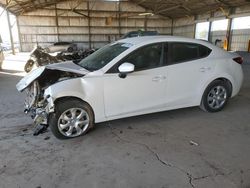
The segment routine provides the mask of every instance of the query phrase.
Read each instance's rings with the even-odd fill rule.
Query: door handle
[[[200,70],[201,72],[205,72],[211,70],[211,67],[201,67]]]
[[[156,76],[152,78],[152,81],[156,81],[154,82],[165,80],[166,78],[166,76],[158,75],[160,76]]]

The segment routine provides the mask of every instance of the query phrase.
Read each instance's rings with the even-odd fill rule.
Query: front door
[[[123,116],[127,114],[138,114],[141,112],[149,111],[159,107],[161,107],[165,104],[167,83],[167,76],[166,67],[163,66],[163,43],[158,43],[143,47],[133,52],[119,62],[109,71],[104,76],[104,98],[105,112],[107,117],[110,118],[117,116]],[[118,66],[126,62],[131,63],[135,65],[135,72],[127,74],[126,78],[119,78]]]

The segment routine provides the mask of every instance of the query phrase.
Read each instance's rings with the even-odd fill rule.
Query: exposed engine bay
[[[38,135],[38,134],[43,132],[47,129],[48,125],[48,117],[49,113],[48,104],[48,100],[51,96],[44,94],[44,91],[50,86],[58,82],[79,77],[81,77],[86,74],[86,70],[78,70],[82,68],[72,63],[62,63],[64,64],[51,65],[39,68],[33,71],[22,79],[17,85],[17,89],[22,92],[24,91],[26,94],[25,103],[25,107],[24,111],[26,114],[30,114],[31,118],[34,119],[34,123],[35,129],[34,135]]]
[[[28,111],[31,108],[35,107],[39,107],[44,106],[45,101],[46,103],[46,98],[44,98],[44,90],[51,85],[57,82],[59,82],[68,79],[75,78],[83,76],[81,75],[76,73],[66,72],[58,70],[54,70],[46,69],[42,74],[25,89],[26,94],[25,105]]]

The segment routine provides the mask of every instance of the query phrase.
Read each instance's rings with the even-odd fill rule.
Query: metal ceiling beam
[[[11,1],[12,0],[6,2],[9,2],[5,4],[4,4],[0,2],[0,6],[4,9],[0,16],[1,16],[3,12],[7,10],[11,13],[15,15],[15,13],[11,10],[9,9],[9,5]]]
[[[59,2],[66,1],[66,0],[59,1],[57,0],[53,0],[52,2],[50,1],[51,2],[46,1],[43,3],[37,5],[32,3],[32,5],[23,7],[23,11],[22,13],[28,12],[39,9],[49,6],[54,5]],[[30,1],[34,2],[34,0],[32,0]]]
[[[183,5],[181,7],[187,11],[187,12],[191,12],[191,9]]]
[[[142,3],[148,1],[146,0],[140,0],[139,2],[135,1],[135,3],[139,5],[142,4]]]
[[[231,5],[223,0],[216,0],[217,2],[224,5],[228,7],[231,7]]]
[[[181,7],[181,5],[176,5],[176,6],[165,8],[160,10],[154,13],[156,14],[160,14],[160,13],[168,11],[177,9]]]
[[[89,15],[87,15],[83,13],[79,12],[81,11],[74,9],[71,11],[77,14],[81,15],[87,18],[89,18]],[[88,9],[87,11],[89,11]]]
[[[119,3],[126,2],[132,2],[144,8],[145,11],[149,10],[156,14],[166,17],[184,17],[186,14],[191,16],[195,14],[200,13],[199,14],[204,12],[213,11],[219,8],[219,7],[228,8],[239,6],[243,6],[250,3],[246,1],[240,0],[236,1],[222,0],[214,0],[212,4],[209,4],[212,2],[208,1],[196,0],[197,1],[185,0],[129,0],[120,0]],[[12,2],[7,9],[12,13],[20,15],[21,14],[39,9],[53,5],[60,2],[66,1],[68,0],[12,0]],[[107,0],[97,1],[99,0],[76,0],[76,2],[107,2]],[[7,5],[3,3],[0,3],[0,7],[1,6],[5,8]],[[195,3],[200,3],[198,4]]]

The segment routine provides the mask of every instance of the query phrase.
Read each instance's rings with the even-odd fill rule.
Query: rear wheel
[[[212,112],[217,112],[222,110],[225,106],[228,101],[231,92],[230,89],[229,84],[225,81],[219,80],[215,80],[207,87],[203,95],[200,107],[205,111]]]
[[[33,60],[29,59],[26,63],[24,69],[26,73],[27,71],[27,73],[31,71],[35,63]]]
[[[66,101],[61,101],[57,103],[56,108],[56,113],[51,116],[50,117],[49,125],[53,134],[58,138],[61,139],[65,139],[77,137],[85,134],[93,127],[94,123],[94,116],[93,112],[91,108],[88,104],[82,102],[82,101],[75,99],[66,99]]]

